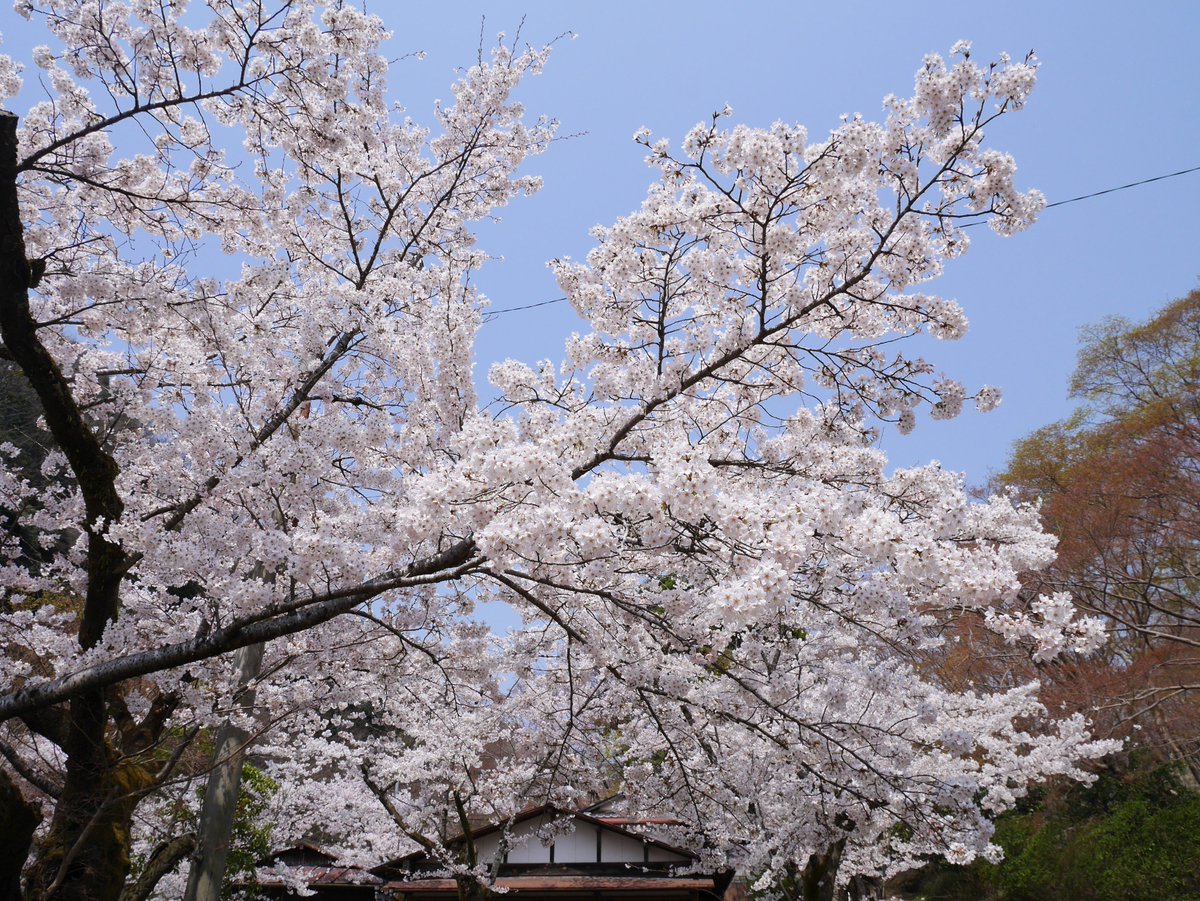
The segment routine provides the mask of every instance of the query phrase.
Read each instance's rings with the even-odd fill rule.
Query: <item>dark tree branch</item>
[[[70,698],[133,678],[218,656],[248,645],[303,631],[327,621],[389,590],[452,579],[464,574],[481,563],[472,540],[462,540],[443,551],[413,563],[401,570],[355,586],[307,598],[294,604],[278,607],[274,613],[253,615],[234,620],[228,625],[186,641],[123,656],[84,668],[74,673],[0,697],[0,721],[46,707]]]

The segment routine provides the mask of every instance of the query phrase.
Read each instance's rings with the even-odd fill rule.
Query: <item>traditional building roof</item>
[[[689,852],[646,834],[637,827],[678,825],[678,821],[666,819],[639,819],[563,811],[551,805],[539,805],[523,810],[508,821],[480,825],[469,832],[479,859],[484,860],[498,849],[501,833],[509,832],[509,851],[502,855],[502,864],[513,865],[525,864],[664,863],[681,866],[695,861],[695,856]],[[442,866],[440,862],[430,860],[426,850],[417,850],[382,864],[370,872],[383,876]],[[543,847],[544,853],[536,849],[540,843],[534,833],[545,824],[568,819],[574,822],[574,832],[561,836],[564,853],[554,854],[560,843],[558,839]],[[571,839],[581,830],[594,838],[594,844]],[[446,846],[453,848],[466,842],[464,835],[449,839]]]
[[[604,815],[603,808],[589,812],[569,812],[545,805],[526,809],[507,822],[479,826],[470,832],[478,861],[490,867],[497,889],[522,896],[522,901],[564,901],[576,898],[597,901],[603,896],[618,896],[624,901],[710,901],[721,898],[731,878],[731,873],[694,873],[697,858],[693,853],[647,834],[643,829],[678,824],[666,819],[645,820]],[[387,862],[371,872],[385,880],[379,892],[399,901],[442,901],[458,893],[456,881],[446,876],[444,861],[432,859],[426,851],[419,851]],[[446,843],[451,850],[467,841],[464,834]]]

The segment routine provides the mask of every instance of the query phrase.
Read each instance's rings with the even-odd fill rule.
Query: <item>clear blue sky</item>
[[[570,29],[579,39],[560,43],[545,73],[522,91],[528,110],[559,118],[563,134],[583,133],[533,160],[530,170],[545,176],[545,191],[504,211],[501,226],[484,228],[483,247],[506,258],[481,274],[480,283],[497,308],[532,303],[559,295],[543,263],[554,256],[583,257],[591,245],[587,230],[635,209],[652,177],[630,135],[643,124],[674,140],[727,101],[736,121],[765,126],[777,119],[802,122],[814,136],[835,126],[841,112],[877,117],[885,93],[906,94],[922,55],[970,38],[979,59],[1036,49],[1044,64],[1029,109],[1001,124],[991,144],[1015,153],[1021,186],[1041,188],[1051,202],[1200,164],[1200,79],[1195,68],[1200,35],[1200,2],[816,3],[493,2],[373,3],[369,5],[395,32],[395,54],[425,49],[426,60],[400,62],[393,77],[395,93],[416,118],[426,118],[434,97],[447,97],[455,67],[473,62],[483,16],[485,41],[525,19],[524,36],[536,45]],[[977,482],[1004,463],[1014,439],[1070,411],[1066,393],[1079,326],[1116,313],[1138,319],[1195,287],[1200,273],[1200,172],[1049,211],[1031,231],[1007,240],[976,228],[971,253],[953,264],[935,289],[962,302],[972,323],[966,339],[927,348],[933,363],[971,388],[987,382],[1005,388],[1004,406],[987,416],[969,413],[947,424],[922,421],[912,436],[885,435],[884,446],[898,466],[938,459]],[[480,348],[480,374],[498,357],[559,359],[563,337],[581,326],[564,303],[501,317],[487,327]],[[0,17],[7,51],[20,56],[22,40],[6,10]]]

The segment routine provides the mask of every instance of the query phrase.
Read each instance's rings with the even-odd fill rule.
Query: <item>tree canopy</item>
[[[472,385],[473,343],[487,307],[471,276],[486,260],[473,226],[540,184],[522,168],[555,139],[554,121],[528,117],[513,92],[545,66],[551,49],[504,42],[475,61],[424,126],[392,104],[384,22],[344,2],[217,0],[185,14],[179,3],[25,2],[53,43],[29,53],[44,98],[0,119],[0,339],[38,397],[53,446],[40,468],[58,480],[41,490],[26,477],[20,449],[5,446],[0,495],[7,516],[32,516],[51,558],[34,560],[12,533],[2,547],[0,816],[13,825],[0,881],[38,899],[117,898],[134,852],[169,834],[154,799],[194,797],[187,784],[212,763],[196,747],[226,720],[255,741],[291,827],[335,830],[347,855],[421,844],[467,885],[486,886],[490,862],[450,855],[447,823],[507,819],[534,798],[570,805],[619,785],[630,811],[678,818],[675,839],[713,867],[741,867],[763,891],[805,868],[824,894],[853,874],[885,875],[932,854],[960,861],[995,853],[990,819],[1048,774],[1073,774],[1112,745],[1091,739],[1082,716],[1049,717],[1034,682],[982,688],[947,685],[928,664],[968,621],[1045,659],[1094,645],[1099,632],[1062,594],[1022,594],[1020,574],[1047,566],[1054,552],[1033,508],[1002,496],[972,503],[958,477],[933,466],[887,473],[876,429],[998,404],[996,388],[964,389],[899,340],[920,334],[953,340],[967,328],[962,307],[925,289],[970,243],[963,225],[984,221],[1003,235],[1028,227],[1044,200],[1015,188],[1013,158],[984,142],[1031,94],[1036,58],[975,62],[966,42],[920,63],[911,98],[887,97],[881,123],[852,116],[823,137],[781,122],[765,130],[727,124],[728,109],[697,125],[677,149],[644,131],[635,136],[657,178],[637,211],[600,230],[587,260],[551,264],[586,333],[570,338],[559,363],[502,362],[488,374],[498,399],[482,404]],[[511,605],[524,627],[497,637],[472,614],[486,600]],[[251,706],[230,652],[265,643]],[[22,65],[0,57],[0,93],[19,96]]]

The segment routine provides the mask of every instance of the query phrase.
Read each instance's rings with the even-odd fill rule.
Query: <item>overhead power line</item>
[[[1190,168],[1171,173],[1160,175],[1123,185],[1047,204],[1045,209],[1060,206],[1143,185],[1195,172],[1200,171],[1200,166],[1195,166]]]
[[[1065,205],[1184,175],[1200,171],[1200,165],[1148,178],[1122,185],[1046,204],[1044,210]],[[487,311],[484,316],[485,321],[503,314],[536,308],[566,301],[567,297],[559,297],[524,305],[495,309]],[[966,223],[963,227],[969,227],[982,224],[981,222]]]
[[[485,320],[503,313],[507,313],[531,309],[561,302],[568,299],[564,296],[559,297],[534,303],[491,310],[486,311],[484,315]]]

